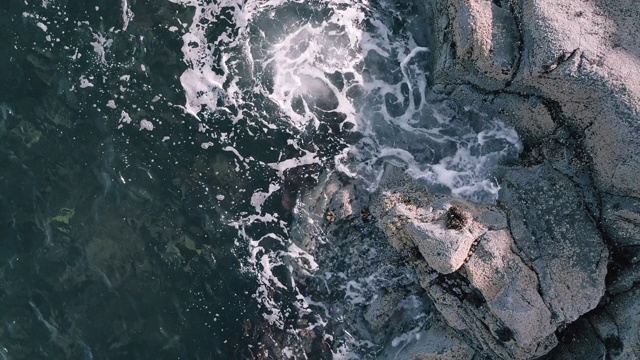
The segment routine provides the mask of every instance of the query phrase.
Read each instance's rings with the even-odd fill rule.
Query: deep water
[[[429,51],[420,39],[420,4],[339,1],[141,0],[7,0],[0,2],[0,308],[0,359],[187,359],[372,357],[388,344],[373,344],[339,331],[341,319],[311,299],[326,298],[295,275],[327,277],[319,271],[341,261],[333,251],[323,260],[291,236],[292,223],[299,220],[300,197],[331,171],[367,183],[372,190],[384,162],[400,163],[432,189],[490,202],[498,191],[488,172],[497,161],[517,155],[521,145],[515,133],[499,121],[456,106],[454,102],[431,91],[426,71]],[[353,303],[354,296],[348,288],[336,288],[331,301]],[[370,299],[364,289],[355,305],[365,306]],[[338,264],[348,274],[350,265]]]

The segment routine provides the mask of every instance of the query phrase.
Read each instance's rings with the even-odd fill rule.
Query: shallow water
[[[344,331],[345,317],[327,311],[328,303],[344,312],[372,301],[370,288],[411,277],[399,264],[388,268],[375,262],[342,269],[343,279],[329,281],[336,289],[310,285],[344,265],[333,247],[350,245],[326,243],[311,255],[291,238],[291,226],[300,215],[300,195],[332,170],[363,182],[372,190],[385,162],[401,163],[430,188],[490,203],[499,189],[489,176],[495,163],[518,154],[521,146],[516,134],[504,124],[473,109],[459,109],[451,100],[432,92],[426,71],[429,51],[420,40],[420,8],[383,2],[326,0],[313,2],[168,0],[150,1],[11,0],[0,4],[1,83],[0,98],[0,310],[0,359],[53,358],[201,359],[279,357],[313,358],[374,356],[388,343],[402,344],[414,329],[396,329],[404,338],[382,339]],[[425,326],[426,306],[418,300],[407,313],[415,315],[410,326]],[[384,251],[385,243],[363,247],[362,252]]]

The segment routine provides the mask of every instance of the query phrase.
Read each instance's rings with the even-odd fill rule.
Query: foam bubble
[[[148,120],[141,120],[139,130],[143,130],[152,131],[154,128],[154,126],[152,122]]]

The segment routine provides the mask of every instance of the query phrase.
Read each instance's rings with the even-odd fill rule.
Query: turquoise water
[[[500,122],[450,105],[447,99],[431,95],[426,71],[429,50],[420,40],[418,6],[348,1],[285,2],[269,1],[140,0],[104,1],[59,0],[7,1],[0,3],[0,282],[0,359],[185,359],[374,357],[391,339],[374,344],[345,333],[344,319],[311,299],[324,299],[341,309],[367,305],[372,295],[363,291],[361,304],[342,306],[352,300],[338,281],[330,296],[322,289],[308,284],[329,269],[350,272],[327,244],[324,259],[291,237],[292,223],[302,220],[300,196],[328,172],[336,171],[374,186],[377,175],[385,161],[405,163],[412,174],[434,186],[464,196],[490,199],[498,191],[487,175],[492,164],[519,151],[518,136]],[[389,274],[399,270],[372,260],[371,267]],[[368,270],[363,264],[353,276],[356,282]],[[417,300],[415,310],[425,307]]]

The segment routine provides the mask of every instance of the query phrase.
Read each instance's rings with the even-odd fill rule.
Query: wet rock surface
[[[406,253],[392,247],[387,238],[368,212],[369,196],[363,187],[337,173],[321,177],[318,186],[305,194],[304,206],[299,208],[294,235],[294,239],[317,258],[323,258],[313,276],[296,275],[304,281],[304,286],[314,294],[313,304],[323,304],[326,322],[324,326],[330,329],[337,339],[354,339],[350,342],[333,342],[331,351],[338,355],[342,348],[349,348],[362,358],[393,359],[397,353],[414,343],[415,336],[430,326],[431,318],[436,316],[434,307],[417,280],[416,270],[412,267]],[[332,357],[327,348],[324,353],[312,352],[320,358]],[[460,347],[473,354],[473,350],[466,344],[459,342]],[[433,335],[441,338],[442,334],[438,331]]]
[[[347,261],[351,278],[355,273],[368,271],[370,264],[348,254],[363,253],[385,248],[381,241],[388,241],[393,247],[376,254],[377,269],[390,262],[414,274],[362,301],[360,310],[342,309],[358,326],[358,334],[369,334],[372,343],[385,343],[394,332],[389,332],[389,326],[398,320],[396,313],[409,294],[433,306],[428,321],[418,336],[401,348],[386,346],[377,356],[412,359],[431,358],[471,358],[478,356],[509,359],[550,358],[593,354],[584,346],[594,346],[593,352],[620,352],[626,341],[633,350],[634,327],[626,322],[626,315],[635,320],[633,300],[627,294],[633,291],[635,272],[626,269],[627,279],[618,275],[616,285],[606,289],[607,265],[611,266],[608,248],[610,239],[602,236],[600,225],[593,216],[592,192],[587,191],[589,182],[581,177],[580,167],[570,161],[574,155],[570,147],[566,153],[539,165],[503,167],[497,171],[503,185],[497,205],[475,204],[450,195],[428,193],[424,185],[406,175],[401,168],[388,165],[376,191],[369,195],[349,180],[332,176],[310,195],[319,202],[307,201],[309,208],[323,224],[329,244],[322,244],[307,240],[307,247],[317,246],[316,253],[331,259],[331,253]],[[595,324],[591,330],[580,331],[578,324]],[[339,216],[323,219],[323,208]],[[371,216],[364,218],[358,208],[370,211]],[[610,313],[614,305],[618,315],[593,315]],[[543,152],[554,148],[555,144],[547,144]],[[342,264],[337,258],[327,264]],[[611,297],[611,290],[623,295]],[[415,290],[418,283],[426,292]],[[605,339],[595,343],[585,339]],[[361,248],[364,238],[369,242]],[[618,323],[626,325],[620,330]]]

